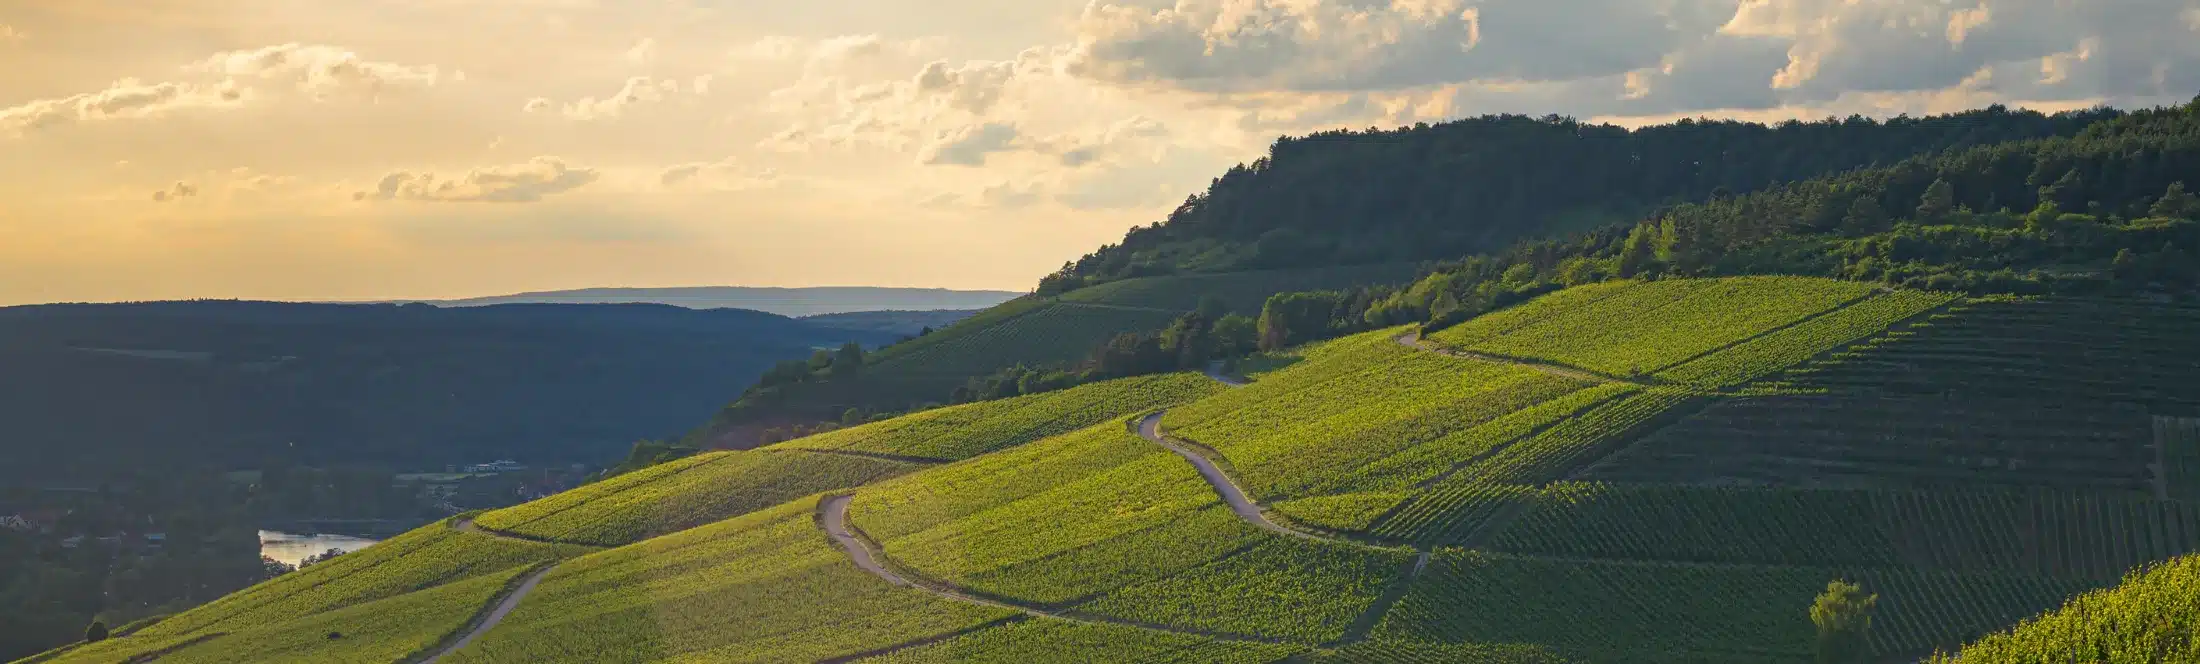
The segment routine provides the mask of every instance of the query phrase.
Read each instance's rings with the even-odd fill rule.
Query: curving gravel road
[[[918,587],[914,583],[885,567],[866,543],[851,532],[847,525],[847,511],[852,499],[852,495],[835,495],[824,498],[819,505],[821,525],[827,533],[849,556],[858,567],[897,586]]]
[[[547,565],[532,573],[517,587],[510,593],[478,624],[458,640],[438,650],[421,661],[421,664],[433,664],[441,658],[465,647],[494,627],[517,607],[521,602],[555,566]],[[461,521],[464,526],[471,527],[471,519]]]
[[[1217,492],[1240,518],[1256,526],[1281,534],[1319,540],[1342,541],[1289,528],[1269,520],[1264,509],[1243,492],[1222,470],[1206,457],[1172,440],[1159,429],[1163,412],[1154,412],[1138,422],[1138,432],[1141,437],[1167,448],[1192,463],[1201,475]]]

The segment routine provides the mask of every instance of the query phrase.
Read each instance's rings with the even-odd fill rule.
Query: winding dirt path
[[[544,566],[527,577],[484,616],[461,638],[437,650],[426,658],[419,660],[421,664],[433,664],[445,656],[462,649],[493,628],[519,606],[520,602],[557,566],[553,564]],[[470,527],[472,522],[469,518],[460,523]]]
[[[847,526],[847,512],[853,496],[844,494],[825,497],[819,504],[819,520],[823,529],[849,556],[858,567],[897,586],[918,587],[915,583],[886,568],[879,560],[879,555],[874,553],[868,541],[857,537]],[[954,598],[981,604],[994,604],[982,600],[957,596]]]
[[[955,601],[1013,611],[1030,616],[1090,624],[1108,624],[1203,637],[1223,641],[1275,644],[1291,644],[1289,640],[1184,629],[1165,625],[1094,615],[1051,610],[979,597],[941,583],[904,576],[886,566],[883,551],[867,537],[849,527],[846,515],[853,496],[844,494],[827,497],[819,502],[817,518],[821,527],[859,568],[896,586],[912,588]]]
[[[1281,534],[1297,537],[1351,544],[1359,544],[1347,540],[1335,539],[1286,527],[1269,520],[1265,510],[1254,501],[1210,459],[1168,437],[1159,429],[1164,412],[1154,412],[1139,421],[1137,429],[1140,436],[1164,447],[1189,461],[1241,519],[1255,526]]]

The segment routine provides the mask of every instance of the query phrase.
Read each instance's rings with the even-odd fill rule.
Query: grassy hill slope
[[[480,518],[529,537],[571,537],[620,546],[601,550],[509,539],[502,563],[454,570],[430,554],[403,580],[304,604],[308,618],[399,599],[424,605],[487,598],[490,573],[565,556],[511,614],[444,662],[1140,661],[1161,662],[1806,662],[1814,639],[1805,609],[1829,579],[1851,579],[1881,597],[1869,646],[1877,659],[1915,658],[1965,643],[2116,581],[2125,569],[2200,551],[2200,509],[2189,498],[2200,449],[2189,407],[2200,400],[2199,329],[2189,308],[2111,299],[1980,299],[1797,277],[1615,282],[1558,292],[1419,338],[1411,327],[1380,330],[1295,349],[1242,388],[1191,375],[1156,376],[922,413],[755,450],[686,459]],[[78,661],[169,646],[224,624],[187,614],[139,635],[69,653]],[[409,644],[457,631],[451,608],[397,630],[369,627],[376,643]],[[208,651],[310,653],[257,631],[203,642]],[[238,615],[284,607],[281,579],[212,605]],[[790,456],[832,458],[797,479],[740,469]],[[361,554],[398,561],[383,546],[497,535],[431,527]],[[1807,419],[1830,399],[1853,402],[1847,418]],[[2022,413],[2025,427],[1972,431],[1974,423]],[[590,530],[557,523],[645,523]],[[1165,409],[1150,431],[1130,424]],[[841,462],[882,472],[839,474]]]
[[[1025,296],[993,307],[922,337],[897,343],[871,354],[859,376],[752,389],[717,414],[698,434],[722,446],[745,447],[754,443],[757,422],[836,421],[851,407],[868,412],[903,410],[921,404],[947,402],[952,391],[971,379],[1015,366],[1069,367],[1082,362],[1111,337],[1128,332],[1154,332],[1213,296],[1234,313],[1258,316],[1262,303],[1274,293],[1408,282],[1417,271],[1411,264],[1376,265],[1130,279],[1060,297]]]

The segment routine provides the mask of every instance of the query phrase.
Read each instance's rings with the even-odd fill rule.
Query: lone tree
[[[94,619],[87,627],[84,633],[84,641],[88,643],[103,641],[109,637],[109,629],[103,620],[98,620]]]
[[[1862,661],[1867,653],[1867,638],[1871,623],[1871,614],[1878,598],[1875,594],[1867,594],[1858,585],[1837,579],[1830,582],[1823,593],[1819,595],[1810,610],[1810,616],[1817,628],[1817,663],[1822,664],[1850,664]]]

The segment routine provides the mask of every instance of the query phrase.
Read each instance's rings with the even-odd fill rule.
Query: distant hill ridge
[[[399,302],[420,302],[445,307],[467,307],[521,303],[605,304],[618,303],[656,303],[695,309],[730,308],[748,309],[795,317],[851,312],[890,311],[966,310],[993,307],[1023,294],[1011,291],[881,287],[754,287],[710,286],[702,287],[632,288],[590,288],[569,290],[528,292],[506,295],[446,300],[404,300]]]

